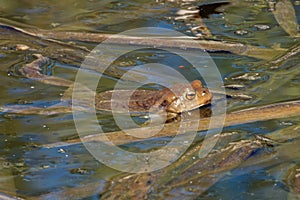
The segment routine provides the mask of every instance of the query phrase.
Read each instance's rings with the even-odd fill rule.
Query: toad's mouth
[[[186,104],[188,103],[184,103],[184,101],[179,98],[177,98],[174,100],[165,108],[166,112],[175,113],[179,114],[180,113],[188,111],[193,110],[201,106],[203,105],[198,105],[190,106],[192,105],[187,106]],[[188,108],[188,109],[185,108],[189,107]]]

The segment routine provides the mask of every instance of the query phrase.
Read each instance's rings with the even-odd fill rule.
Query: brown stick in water
[[[145,37],[129,36],[117,34],[88,33],[74,32],[63,32],[47,30],[35,29],[27,30],[6,24],[0,22],[0,26],[6,27],[27,35],[48,41],[66,45],[71,46],[70,44],[62,42],[62,40],[69,41],[76,41],[96,43],[100,43],[107,39],[112,38],[108,43],[118,45],[128,45],[147,46],[151,46],[157,48],[176,48],[188,50],[196,50],[219,51],[225,51],[240,55],[244,55],[257,58],[268,60],[273,59],[279,56],[286,51],[286,49],[278,48],[274,49],[262,48],[254,46],[237,43],[220,41],[208,40],[196,40],[192,37],[188,39],[182,39],[178,37]],[[85,47],[73,46],[82,49],[87,50]]]
[[[186,121],[184,127],[193,127],[191,124],[198,123],[198,131],[203,131],[208,129],[219,128],[258,121],[263,121],[267,120],[291,117],[300,115],[300,101],[293,101],[291,102],[287,102],[274,104],[266,106],[252,108],[230,113],[226,115],[226,118],[224,124],[221,122],[218,124],[215,123],[213,127],[209,127],[210,122],[211,118],[203,118],[199,120]],[[116,145],[126,144],[128,143],[141,141],[142,139],[131,136],[127,134],[129,131],[133,135],[137,135],[141,134],[148,129],[147,127],[142,127],[140,128],[126,130],[127,133],[123,131],[119,131],[85,136],[79,139],[67,140],[68,141],[44,145],[44,146],[49,148],[54,147],[66,146],[76,144],[83,142],[90,142],[94,141],[103,142],[107,140],[107,137],[111,141]],[[166,124],[162,130],[153,137],[154,138],[174,136],[178,133],[178,122],[173,122],[175,123]],[[186,130],[183,134],[187,133],[194,130]],[[156,127],[151,127],[149,128],[154,129]]]

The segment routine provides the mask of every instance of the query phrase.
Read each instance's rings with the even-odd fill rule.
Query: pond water
[[[201,31],[195,28],[202,22],[212,34],[204,39],[245,44],[265,49],[273,49],[275,55],[280,48],[289,51],[299,45],[299,37],[289,35],[279,24],[269,6],[268,1],[259,0],[247,1],[232,1],[220,9],[221,13],[214,13],[203,19],[193,19],[176,14],[180,10],[187,10],[194,6],[202,5],[210,1],[201,1],[133,0],[129,1],[111,0],[68,0],[55,2],[47,0],[21,0],[17,1],[4,0],[0,2],[0,22],[29,30],[43,29],[50,32],[63,31],[85,32],[115,34],[123,31],[144,27],[167,28],[191,36],[200,35]],[[100,163],[90,154],[82,144],[49,148],[43,145],[55,143],[78,137],[72,113],[62,113],[48,116],[35,114],[23,115],[1,112],[0,117],[0,192],[27,199],[41,198],[74,199],[100,199],[99,194],[105,191],[106,183],[119,172]],[[241,167],[227,171],[214,185],[199,195],[198,199],[284,199],[293,198],[294,192],[289,188],[288,171],[295,165],[299,165],[299,138],[293,134],[293,129],[286,129],[300,124],[300,116],[290,118],[276,119],[237,125],[224,128],[222,133],[231,133],[237,136],[226,143],[252,138],[257,134],[267,135],[275,131],[286,130],[284,134],[291,135],[293,139],[283,146],[275,147],[272,151],[277,151],[276,156],[259,161],[249,160]],[[277,59],[262,55],[258,56],[234,54],[221,50],[208,53],[219,71],[228,94],[243,94],[251,97],[250,99],[236,98],[227,99],[227,112],[257,106],[288,101],[299,100],[300,90],[300,61],[299,52],[276,64],[271,62]],[[68,61],[67,59],[53,56],[59,47],[45,41],[36,39],[12,32],[8,28],[1,27],[0,40],[0,92],[1,98],[0,107],[8,105],[25,105],[46,107],[59,103],[67,87],[48,85],[22,76],[17,70],[34,59],[32,54],[37,52],[50,59],[50,64],[43,66],[42,73],[74,80],[82,59]],[[184,75],[187,80],[204,79],[188,62],[171,53],[155,49],[141,49],[122,55],[113,64],[114,68],[123,73],[132,70],[136,66],[149,63],[161,63]],[[123,148],[132,151],[149,151],[163,146],[168,139],[160,138],[144,142],[123,145]],[[119,127],[115,124],[112,113],[98,112],[96,116],[105,132],[118,131]],[[99,93],[113,88],[120,78],[108,72],[102,77],[97,89]],[[168,79],[163,71],[142,71],[141,75],[157,82]],[[296,21],[300,25],[300,1],[291,1],[296,15]],[[97,44],[89,42],[71,41],[92,50]],[[33,51],[15,50],[17,44],[27,44]],[[141,87],[145,89],[161,89],[162,85],[148,84]],[[113,50],[120,51],[119,46],[112,46]],[[199,65],[200,69],[205,71],[205,66]],[[216,87],[220,87],[217,82],[212,81]],[[164,35],[164,32],[156,32],[157,35]],[[136,117],[137,122],[144,120]],[[279,158],[281,162],[273,162]],[[174,83],[175,79],[168,82]],[[198,132],[203,136],[204,132]]]

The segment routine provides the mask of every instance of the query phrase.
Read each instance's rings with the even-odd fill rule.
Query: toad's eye
[[[196,94],[196,92],[194,91],[187,91],[185,95],[185,98],[188,100],[193,100],[195,98]]]
[[[204,96],[207,94],[206,90],[205,92],[204,90],[201,95]]]

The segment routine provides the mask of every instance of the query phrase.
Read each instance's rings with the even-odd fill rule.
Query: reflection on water
[[[44,1],[31,1],[23,0],[15,2],[5,0],[1,2],[1,17],[9,18],[26,24],[41,27],[39,28],[50,29],[55,28],[65,30],[85,30],[106,32],[117,31],[123,31],[129,28],[133,28],[147,25],[147,23],[154,25],[151,21],[152,18],[165,12],[165,6],[154,1],[119,1],[105,0],[98,1],[70,0],[53,3],[54,2],[46,0]],[[158,18],[156,23],[160,23]]]
[[[8,113],[1,113],[0,118],[0,165],[0,190],[10,195],[29,196],[36,196],[48,193],[53,198],[61,198],[67,196],[73,199],[89,196],[97,197],[97,193],[105,190],[104,185],[109,178],[119,173],[97,162],[82,145],[48,149],[39,147],[42,145],[77,138],[72,114],[60,114],[49,116],[27,115],[16,115]],[[197,26],[197,21],[189,18],[179,20],[177,12],[181,9],[193,9],[202,2],[186,1],[122,1],[100,0],[78,1],[71,0],[54,2],[46,0],[40,1],[22,0],[18,1],[2,0],[0,4],[0,23],[5,18],[25,27],[29,26],[60,31],[86,31],[106,33],[115,33],[129,29],[147,26],[166,27],[181,31],[189,35],[193,35],[192,29]],[[211,53],[211,55],[221,74],[228,92],[235,94],[245,94],[251,96],[250,100],[228,99],[228,111],[259,105],[298,99],[300,91],[299,72],[299,53],[277,64],[249,57],[221,52]],[[229,199],[233,198],[254,199],[266,199],[272,194],[274,198],[285,199],[288,191],[295,191],[284,184],[290,165],[284,168],[280,164],[293,162],[299,165],[298,150],[298,137],[293,136],[293,140],[282,146],[275,147],[277,157],[258,163],[250,159],[248,166],[231,171],[221,178],[219,182],[202,194],[199,198],[212,199]],[[222,9],[224,13],[216,13],[202,20],[212,34],[210,39],[230,41],[270,48],[278,46],[290,49],[299,44],[299,39],[289,36],[278,24],[265,1],[234,1]],[[14,104],[41,106],[49,106],[59,101],[66,88],[48,85],[22,77],[17,69],[24,64],[32,61],[31,53],[37,53],[46,43],[12,37],[8,38],[5,34],[0,34],[0,83],[1,105]],[[195,71],[180,59],[149,49],[125,55],[113,64],[122,71],[127,71],[138,65],[154,62],[164,63],[181,72],[189,79],[195,79]],[[223,132],[237,134],[237,137],[231,137],[229,142],[250,138],[256,134],[266,135],[277,130],[299,124],[299,117],[265,121],[258,123],[244,124],[226,128]],[[42,71],[45,74],[58,76],[73,80],[79,63],[65,63],[62,59],[55,59]],[[154,149],[164,145],[168,140],[165,138],[123,146],[132,151]],[[104,129],[108,131],[118,130],[111,115],[107,113],[99,112],[97,117]],[[112,89],[117,79],[110,76],[104,76],[99,91]],[[17,39],[37,49],[32,52],[17,51],[13,48]],[[296,1],[291,1],[295,7],[297,20],[299,24],[299,6]],[[145,89],[159,89],[159,85],[146,85]],[[80,191],[86,185],[90,185],[90,191]],[[96,44],[80,43],[90,48]],[[294,130],[288,130],[285,132],[291,134]],[[293,154],[288,154],[292,150]]]

